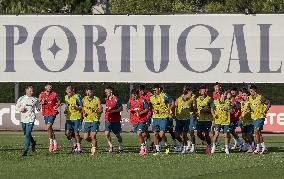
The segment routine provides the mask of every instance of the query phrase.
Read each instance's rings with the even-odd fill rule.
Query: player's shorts
[[[239,125],[239,120],[237,121],[231,121],[230,124],[230,131],[235,131],[235,130]]]
[[[259,118],[261,119],[257,119],[253,121],[253,123],[254,129],[259,131],[263,130],[263,126],[264,124],[265,118]]]
[[[243,126],[242,129],[242,133],[247,134],[253,134],[254,126],[253,124],[248,124],[250,125]]]
[[[146,122],[140,122],[142,123],[133,124],[133,132],[136,133],[139,131],[140,132],[144,133],[145,131],[146,126]]]
[[[53,124],[56,118],[56,116],[44,116],[45,125],[46,124]]]
[[[184,120],[182,120],[176,119],[176,123],[175,130],[177,132],[188,132],[189,130],[190,123],[190,119]]]
[[[76,120],[66,120],[65,126],[65,130],[76,132],[80,132],[82,129],[82,120],[80,119]]]
[[[122,131],[121,124],[120,122],[105,122],[105,131],[113,132],[114,134],[118,134]]]
[[[94,121],[96,122],[85,122],[83,123],[84,127],[84,133],[94,132],[92,133],[96,132],[95,133],[99,132],[99,130],[100,122],[98,121]]]
[[[197,121],[196,123],[196,127],[197,131],[208,132],[210,132],[211,127],[212,123],[212,121]]]
[[[166,132],[168,124],[168,119],[166,118],[153,118],[152,129],[154,132],[159,132],[161,131]]]
[[[220,132],[221,130],[222,129],[224,133],[229,133],[230,131],[230,126],[228,125],[215,124],[214,129],[216,132]]]
[[[174,128],[173,121],[173,119],[171,118],[167,118],[167,124],[166,131],[170,131],[169,130]]]

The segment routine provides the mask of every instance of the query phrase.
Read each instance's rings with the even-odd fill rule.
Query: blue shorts
[[[146,122],[140,122],[142,123],[134,124],[133,125],[133,132],[136,133],[139,131],[140,132],[144,133],[145,131],[146,126]]]
[[[265,118],[259,118],[261,119],[257,119],[253,121],[253,123],[254,129],[259,131],[263,130],[263,126],[264,124]]]
[[[197,121],[196,126],[197,131],[206,132],[210,132],[211,127],[212,123],[212,121]]]
[[[98,121],[94,121],[96,122],[85,122],[83,123],[84,127],[84,133],[95,132],[95,133],[99,132],[99,130],[100,122]]]
[[[105,122],[105,131],[113,132],[114,134],[118,134],[122,131],[121,127],[121,123],[119,122]]]
[[[254,126],[253,124],[249,124],[251,125],[242,126],[242,133],[245,134],[253,134]]]
[[[66,120],[65,126],[65,130],[75,132],[80,132],[82,129],[82,120],[80,119],[76,120]]]
[[[44,116],[45,125],[46,124],[53,124],[56,118],[56,116]]]
[[[190,119],[184,120],[178,120],[177,118],[176,122],[175,131],[178,132],[188,132],[189,130],[190,123]]]
[[[234,132],[235,130],[239,125],[239,120],[237,121],[231,121],[230,124],[230,131]]]
[[[214,129],[214,131],[218,132],[222,131],[220,130],[222,129],[224,133],[229,133],[230,131],[230,126],[228,125],[215,124]]]
[[[167,124],[166,131],[170,131],[169,130],[174,128],[173,121],[173,119],[171,118],[167,118]]]
[[[159,132],[161,131],[166,132],[168,125],[168,119],[166,118],[154,118],[153,121],[152,126],[152,130],[155,132]]]

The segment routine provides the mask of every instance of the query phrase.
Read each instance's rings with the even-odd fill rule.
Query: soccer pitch
[[[90,148],[87,142],[83,141],[83,153],[80,155],[68,154],[70,150],[69,143],[66,139],[63,133],[57,133],[57,138],[61,147],[58,153],[49,153],[47,149],[48,138],[46,134],[42,132],[34,132],[33,135],[37,142],[37,151],[34,153],[30,152],[28,157],[21,157],[23,138],[22,133],[18,132],[0,132],[0,178],[70,178],[146,178],[284,178],[284,135],[273,135],[265,136],[265,140],[269,150],[269,154],[260,155],[256,155],[244,153],[237,153],[233,151],[229,156],[222,152],[218,152],[213,155],[205,155],[199,141],[197,141],[197,153],[182,155],[180,153],[162,154],[154,157],[151,152],[147,157],[140,157],[138,153],[138,147],[135,135],[126,133],[122,135],[124,140],[125,150],[124,154],[107,154],[107,143],[103,135],[99,133],[98,140],[98,154],[94,156],[90,156]]]

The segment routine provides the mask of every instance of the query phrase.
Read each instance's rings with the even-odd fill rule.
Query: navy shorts
[[[118,134],[122,131],[121,127],[121,123],[119,122],[105,122],[105,131],[113,132],[114,134]]]
[[[80,132],[82,129],[82,120],[80,119],[76,120],[66,120],[65,126],[65,130],[75,132]]]
[[[94,121],[96,122],[85,122],[83,123],[84,127],[84,133],[93,132],[98,133],[96,132],[100,132],[99,131],[100,122],[98,121]]]
[[[56,118],[56,116],[44,116],[45,125],[46,124],[53,124]]]
[[[154,118],[153,121],[152,126],[152,130],[155,132],[159,132],[161,131],[166,132],[168,125],[168,119],[166,118]]]

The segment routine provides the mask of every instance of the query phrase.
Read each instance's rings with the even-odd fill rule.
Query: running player
[[[132,97],[129,100],[127,104],[127,109],[130,114],[130,121],[133,126],[133,132],[137,134],[138,140],[139,145],[140,143],[140,156],[148,155],[147,154],[147,150],[145,144],[145,142],[143,136],[144,131],[145,133],[146,124],[148,120],[148,109],[149,107],[147,101],[144,99],[139,97],[139,90],[135,89],[132,89],[131,93]]]
[[[81,151],[81,144],[80,146],[81,138],[80,133],[82,126],[82,103],[81,99],[78,95],[74,93],[74,89],[71,85],[66,88],[66,94],[65,98],[66,110],[65,109],[66,117],[65,130],[65,134],[67,138],[70,142],[72,147],[72,151],[70,152],[80,153]],[[74,134],[75,139],[74,141],[73,135]]]
[[[118,153],[122,153],[123,151],[123,147],[122,138],[120,134],[122,129],[121,128],[121,116],[120,112],[123,111],[123,108],[121,100],[117,97],[118,96],[113,95],[113,88],[109,86],[105,90],[106,97],[105,102],[106,100],[105,119],[105,133],[109,147],[109,153],[112,153],[113,151],[113,145],[112,145],[110,132],[113,132],[115,135],[117,139],[119,144]]]
[[[49,152],[54,152],[58,150],[58,146],[53,129],[53,125],[56,118],[56,116],[58,113],[58,108],[60,105],[60,101],[58,95],[57,97],[57,93],[52,90],[52,84],[50,83],[46,83],[44,91],[40,93],[39,97],[39,101],[41,105],[42,110],[42,114],[44,118],[45,123],[45,127],[47,131],[49,139],[49,148],[48,146]]]
[[[144,139],[146,145],[151,145],[152,142],[151,139],[149,131],[149,128],[151,124],[152,120],[152,109],[149,108],[148,111],[148,116],[147,114],[148,121],[146,123]],[[150,96],[151,98],[152,93],[148,91],[146,91],[146,89],[145,85],[140,85],[139,88],[139,94],[140,98],[146,100],[149,106],[150,100]]]
[[[99,130],[101,113],[103,112],[103,109],[99,98],[95,96],[92,88],[88,87],[85,91],[86,95],[83,99],[83,111],[84,131],[84,139],[90,143],[92,147],[91,150],[91,155],[95,155],[97,146],[97,142],[96,135]]]
[[[246,151],[250,153],[253,152],[253,147],[254,149],[253,142],[254,142],[253,135],[253,131],[254,127],[253,125],[253,121],[251,117],[251,109],[248,94],[249,96],[249,94],[248,90],[244,88],[242,91],[242,97],[243,101],[241,103],[241,111],[242,129],[242,137],[245,142],[245,143],[243,146],[243,151]]]
[[[255,85],[251,85],[250,90],[250,95],[249,99],[251,110],[251,117],[254,121],[253,120],[255,138],[256,142],[256,148],[254,152],[256,154],[258,153],[262,154],[267,151],[267,149],[264,143],[264,142],[262,134],[263,127],[267,112],[269,109],[271,105],[270,106],[270,101],[268,100],[263,96],[257,93],[257,88]],[[261,146],[261,150],[260,148]]]
[[[195,151],[195,143],[194,128],[189,129],[192,122],[192,126],[194,125],[195,121],[193,113],[196,106],[196,101],[191,89],[188,85],[183,88],[183,94],[177,99],[175,103],[176,111],[176,125],[175,129],[176,139],[183,142],[182,143],[183,145],[182,154],[186,154],[187,153],[189,148],[188,148],[187,144],[188,140],[187,134],[190,130],[190,133],[192,144],[190,153]]]
[[[167,140],[165,136],[165,133],[167,129],[168,121],[168,117],[172,110],[174,106],[174,105],[171,98],[166,94],[165,93],[161,93],[161,89],[159,84],[155,84],[153,88],[154,93],[155,94],[150,97],[150,105],[153,110],[153,117],[152,115],[153,121],[152,128],[154,132],[154,142],[156,150],[156,151],[155,155],[159,154],[160,150],[159,143],[159,138],[163,140],[165,144],[166,148],[166,153],[169,153],[169,147],[167,144]]]
[[[221,89],[221,84],[217,82],[214,84],[214,90],[212,96],[214,101],[215,100],[219,100],[221,96],[221,91],[220,93]],[[212,138],[215,134],[215,119],[213,118],[212,123],[211,130]],[[215,142],[217,146],[218,144],[218,138],[216,142]]]
[[[211,154],[215,153],[216,147],[216,142],[222,129],[224,134],[225,152],[227,154],[229,154],[229,145],[228,147],[229,142],[230,128],[229,129],[230,121],[230,115],[231,109],[232,111],[231,105],[229,100],[226,100],[226,93],[224,92],[219,93],[221,94],[220,99],[215,99],[214,102],[214,107],[213,116],[215,120],[215,126],[214,131],[215,129],[215,134],[213,137],[213,144],[211,150]]]
[[[22,155],[23,156],[27,156],[30,144],[31,144],[32,148],[32,151],[35,152],[35,150],[36,142],[32,136],[32,132],[34,124],[36,117],[35,110],[40,111],[40,106],[39,102],[37,98],[33,97],[33,88],[30,86],[28,86],[25,90],[25,95],[19,98],[16,104],[16,108],[21,114],[21,123],[23,131],[25,137],[24,146],[24,151]]]
[[[202,140],[202,143],[206,145],[205,153],[208,154],[212,153],[211,152],[210,147],[211,143],[211,139],[209,134],[212,123],[213,115],[212,117],[213,111],[213,101],[211,97],[207,95],[206,91],[207,87],[205,86],[201,86],[199,91],[200,95],[197,99],[197,112],[196,114],[197,118],[197,122],[196,126],[197,132],[198,137]]]
[[[242,127],[240,118],[241,114],[241,106],[239,102],[237,100],[237,93],[238,91],[236,87],[235,87],[231,89],[230,93],[228,93],[228,100],[230,100],[232,108],[231,114],[230,117],[230,133],[232,134],[234,142],[234,146],[230,149],[240,149],[241,145],[242,147],[242,142],[237,133],[236,132],[236,128],[239,127],[237,126]]]

